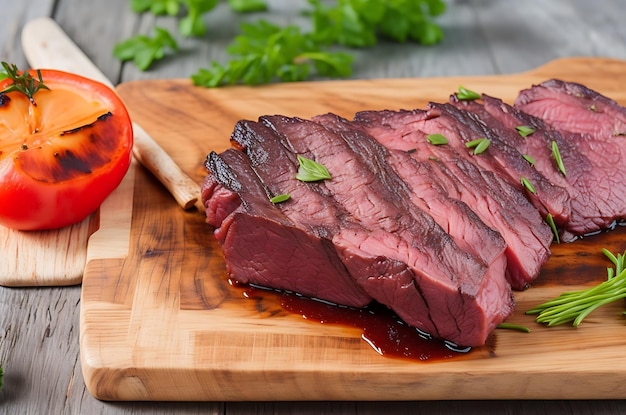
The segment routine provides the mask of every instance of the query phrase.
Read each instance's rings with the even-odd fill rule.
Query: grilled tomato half
[[[15,66],[10,66],[3,62],[7,77],[0,82],[0,225],[18,230],[40,230],[61,228],[81,221],[94,212],[119,184],[128,170],[131,162],[133,139],[132,124],[126,108],[113,90],[104,84],[75,74],[53,70],[19,72]]]

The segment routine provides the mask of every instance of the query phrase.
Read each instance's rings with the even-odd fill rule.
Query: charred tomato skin
[[[56,70],[41,70],[43,81],[50,90],[39,90],[34,97],[35,105],[31,104],[26,96],[18,92],[6,93],[0,103],[0,225],[19,230],[44,230],[61,228],[82,221],[95,211],[120,183],[131,165],[133,138],[132,124],[127,109],[112,89],[98,82],[78,75]],[[7,79],[0,81],[0,91],[13,81]]]

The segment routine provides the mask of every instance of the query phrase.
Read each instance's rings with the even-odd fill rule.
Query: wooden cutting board
[[[81,283],[86,262],[89,256],[89,249],[97,251],[97,256],[102,257],[105,252],[114,256],[126,256],[128,249],[132,208],[132,196],[136,165],[135,161],[119,187],[110,195],[99,209],[79,223],[58,230],[38,231],[19,231],[0,226],[0,238],[2,249],[0,253],[0,285],[8,287],[53,286],[63,286],[76,285]],[[101,250],[97,241],[102,237],[108,245]],[[104,230],[96,236],[91,236],[100,226]],[[114,245],[111,238],[118,241]]]
[[[382,400],[620,398],[626,396],[626,330],[621,301],[594,312],[579,328],[565,327],[547,328],[539,325],[523,311],[565,291],[596,283],[606,277],[607,262],[600,251],[603,246],[617,253],[626,250],[626,228],[556,246],[535,287],[517,294],[517,309],[509,321],[531,327],[532,333],[496,329],[485,346],[467,353],[409,359],[381,356],[363,339],[360,327],[308,320],[292,310],[294,302],[275,293],[229,285],[221,252],[201,211],[182,211],[162,186],[140,167],[128,189],[128,199],[133,201],[127,255],[119,255],[120,229],[109,231],[101,222],[97,246],[89,242],[89,256],[83,279],[80,341],[82,365],[88,390],[99,400]],[[307,117],[331,111],[350,118],[358,110],[424,107],[428,100],[443,101],[460,85],[512,101],[519,90],[552,77],[581,82],[626,104],[626,62],[598,59],[562,59],[527,73],[503,76],[451,78],[339,81],[214,89],[194,88],[188,80],[147,80],[123,84],[117,88],[134,118],[160,143],[188,174],[200,182],[206,174],[202,164],[208,151],[227,149],[229,136],[236,121],[271,113]],[[129,214],[120,205],[113,216]]]

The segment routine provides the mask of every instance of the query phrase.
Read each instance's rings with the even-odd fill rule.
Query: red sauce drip
[[[246,286],[244,296],[261,302],[268,294],[275,294],[280,305],[284,310],[299,316],[306,320],[324,324],[330,324],[359,329],[363,340],[369,344],[375,351],[383,356],[421,361],[438,361],[465,354],[471,350],[444,341],[433,339],[429,335],[409,326],[387,308],[379,304],[373,304],[361,309],[351,308],[321,301],[315,300],[299,295],[254,287]]]

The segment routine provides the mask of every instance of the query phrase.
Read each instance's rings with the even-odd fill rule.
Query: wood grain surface
[[[127,256],[111,255],[109,250],[119,247],[120,237],[89,247],[89,258],[83,281],[80,326],[81,365],[88,390],[102,400],[383,400],[621,398],[626,395],[626,361],[622,358],[626,340],[622,304],[612,304],[592,314],[577,330],[570,327],[546,328],[536,324],[523,311],[564,291],[592,284],[604,278],[607,264],[599,250],[604,247],[617,252],[626,250],[625,228],[566,244],[554,245],[553,254],[535,287],[516,294],[516,312],[508,321],[532,327],[531,334],[496,329],[486,346],[449,359],[424,362],[380,356],[363,339],[356,328],[307,321],[299,315],[286,310],[274,292],[250,297],[245,290],[229,285],[220,249],[201,211],[182,211],[161,185],[139,166],[132,186],[124,187],[133,203]],[[205,175],[203,161],[208,151],[227,149],[229,135],[236,121],[276,113],[306,117],[330,111],[350,118],[358,110],[420,108],[430,101],[444,101],[460,85],[512,101],[520,89],[552,77],[580,82],[626,104],[626,61],[582,58],[558,60],[530,72],[505,76],[339,81],[277,85],[257,88],[237,87],[212,90],[195,88],[186,80],[135,81],[117,87],[135,120],[144,126],[190,176],[201,182]],[[128,216],[131,207],[119,205],[113,216]],[[111,232],[101,223],[98,233],[118,233],[123,227]]]

